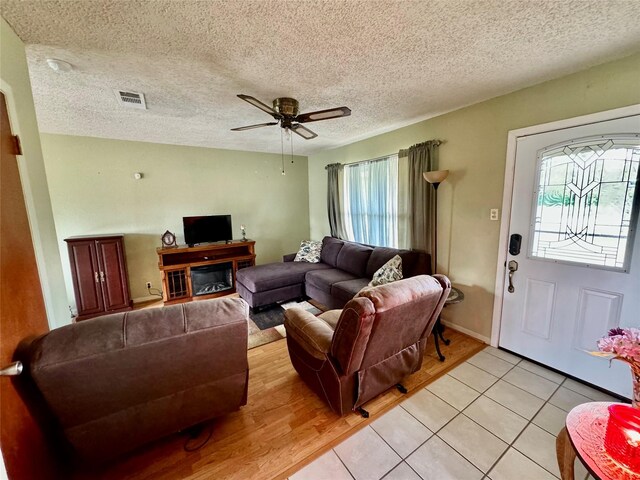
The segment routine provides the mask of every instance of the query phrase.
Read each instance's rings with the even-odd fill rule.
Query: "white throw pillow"
[[[377,286],[392,282],[403,278],[402,269],[402,260],[399,255],[395,255],[379,269],[374,274],[369,286]]]
[[[322,247],[322,241],[308,241],[302,241],[299,250],[294,258],[294,262],[298,262],[319,263]]]

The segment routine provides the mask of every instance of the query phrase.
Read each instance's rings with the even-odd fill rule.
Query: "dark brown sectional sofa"
[[[251,307],[256,308],[305,296],[309,297],[332,309],[341,308],[357,293],[370,282],[373,275],[380,267],[397,254],[401,256],[404,278],[431,273],[429,255],[423,252],[371,246],[327,236],[323,240],[320,263],[294,262],[295,254],[285,256],[282,263],[275,263],[245,268],[238,271],[236,277],[236,287],[241,297],[247,301]]]

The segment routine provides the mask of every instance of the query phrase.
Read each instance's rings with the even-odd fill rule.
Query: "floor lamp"
[[[435,191],[434,214],[434,242],[433,246],[434,268],[433,274],[437,273],[437,243],[438,239],[437,230],[438,226],[437,211],[437,197],[438,193],[437,191],[439,186],[447,177],[449,173],[449,170],[440,170],[436,171],[423,172],[424,179],[429,183],[433,185]]]
[[[435,191],[434,212],[434,240],[432,253],[434,260],[434,265],[433,274],[437,274],[437,227],[438,223],[437,216],[437,193],[439,185],[446,179],[449,173],[449,170],[441,170],[437,171],[423,172],[424,179],[433,186]],[[436,351],[441,362],[446,359],[440,350],[438,339],[442,340],[445,345],[449,345],[450,340],[443,338],[443,332],[444,328],[441,323],[440,317],[439,315],[433,329]]]

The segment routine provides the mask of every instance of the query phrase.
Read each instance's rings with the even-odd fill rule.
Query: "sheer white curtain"
[[[393,155],[379,159],[344,165],[344,219],[346,234],[348,239],[367,244],[392,247],[398,248],[398,155]]]

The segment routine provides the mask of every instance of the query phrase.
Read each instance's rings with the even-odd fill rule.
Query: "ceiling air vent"
[[[129,108],[146,109],[146,104],[144,94],[140,93],[120,90],[115,90],[116,96],[118,101],[121,105]]]

